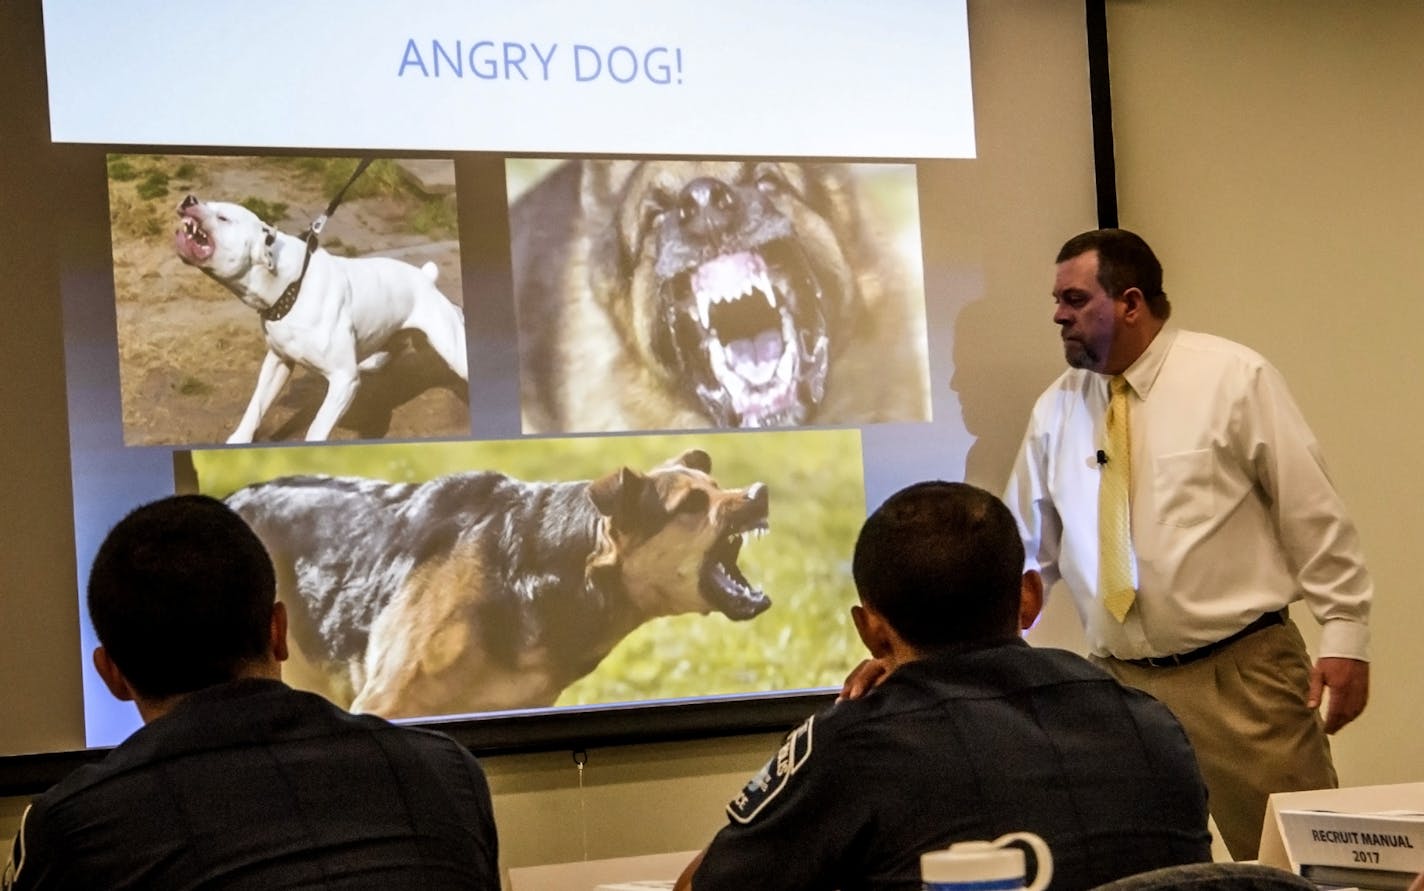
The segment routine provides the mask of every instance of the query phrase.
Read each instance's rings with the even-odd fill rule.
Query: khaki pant
[[[1145,691],[1167,705],[1182,724],[1194,748],[1209,794],[1209,810],[1233,859],[1250,860],[1257,857],[1267,798],[1271,793],[1336,787],[1337,779],[1320,715],[1306,705],[1311,661],[1297,627],[1289,620],[1283,625],[1267,627],[1188,665],[1161,668],[1140,666],[1113,659],[1093,657],[1093,661],[1125,684]]]

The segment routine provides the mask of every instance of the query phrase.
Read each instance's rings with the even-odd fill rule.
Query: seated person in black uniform
[[[854,549],[853,574],[861,603],[850,611],[861,640],[888,675],[863,697],[838,702],[793,730],[777,753],[727,807],[729,821],[676,885],[701,891],[728,889],[920,889],[919,854],[965,840],[991,840],[1010,831],[1029,830],[1045,839],[1054,855],[1052,890],[1083,889],[1134,873],[1170,865],[1211,860],[1205,790],[1190,744],[1169,710],[1145,694],[1126,688],[1075,653],[1027,646],[1018,633],[1035,620],[1043,602],[1038,574],[1022,572],[1023,547],[1011,514],[994,496],[964,483],[926,482],[898,491],[867,519]]]
[[[7,889],[172,889],[176,888],[481,889],[498,890],[497,844],[488,785],[480,766],[464,747],[438,733],[402,728],[372,716],[353,716],[320,697],[291,689],[280,681],[280,662],[287,657],[286,612],[276,600],[273,565],[252,530],[222,502],[201,496],[177,496],[140,507],[120,522],[101,545],[88,582],[88,609],[100,643],[93,655],[95,668],[115,697],[135,702],[145,725],[97,763],[79,769],[36,800],[26,812],[1,884]]]

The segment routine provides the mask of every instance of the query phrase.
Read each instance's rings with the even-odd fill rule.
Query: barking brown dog
[[[621,639],[648,619],[676,614],[720,612],[735,620],[748,620],[770,607],[767,596],[750,585],[736,564],[744,535],[766,531],[769,491],[761,482],[742,489],[721,489],[709,475],[712,464],[706,452],[691,450],[645,474],[625,468],[588,482],[523,482],[495,472],[462,472],[421,484],[395,484],[359,478],[289,477],[245,487],[227,499],[266,543],[277,567],[281,597],[288,604],[293,642],[308,657],[342,669],[350,681],[350,708],[393,718],[550,706],[566,686],[593,670]]]
[[[905,271],[889,260],[873,217],[864,208],[848,165],[761,161],[567,161],[511,207],[511,241],[520,338],[521,396],[525,432],[600,431],[726,427],[752,428],[926,420],[929,410],[923,302],[905,284]]]

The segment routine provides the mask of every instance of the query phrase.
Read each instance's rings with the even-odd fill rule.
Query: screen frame
[[[396,723],[445,732],[478,757],[568,750],[577,752],[596,748],[785,732],[814,712],[833,703],[838,690],[819,690],[713,697],[691,700],[625,703],[602,706],[554,708],[436,720],[422,719]],[[109,746],[0,757],[0,797],[39,793],[82,766],[100,761],[110,752]]]
[[[832,703],[838,691],[830,688],[710,697],[705,699],[625,703],[600,706],[541,709],[434,720],[422,719],[405,723],[445,732],[478,756],[572,750],[785,732],[809,714]],[[1108,63],[1108,41],[1105,0],[1084,0],[1084,21],[1087,43],[1098,226],[1117,226],[1118,215]],[[110,750],[109,746],[0,756],[0,797],[38,793],[82,766],[102,760]]]

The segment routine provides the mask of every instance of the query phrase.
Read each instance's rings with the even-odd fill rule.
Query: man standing
[[[1023,548],[1011,513],[993,495],[963,483],[927,482],[894,494],[868,518],[856,542],[852,570],[861,603],[851,609],[855,627],[875,661],[874,687],[815,715],[788,736],[780,750],[727,807],[729,821],[676,886],[698,890],[920,889],[919,855],[957,841],[992,840],[1010,831],[1031,830],[1046,841],[1053,855],[1052,888],[1084,889],[1140,871],[1211,859],[1204,785],[1182,728],[1159,702],[1123,686],[1076,654],[1027,646],[1018,633],[1036,618],[1043,594],[1039,576],[1023,570]]]
[[[1123,682],[1150,693],[1173,709],[1191,738],[1210,791],[1211,812],[1233,858],[1255,858],[1268,794],[1337,785],[1326,737],[1360,715],[1368,699],[1367,624],[1372,588],[1354,528],[1326,472],[1317,443],[1276,369],[1241,344],[1172,327],[1160,264],[1147,243],[1126,229],[1088,231],[1067,241],[1057,257],[1053,313],[1070,367],[1037,401],[1004,498],[1017,517],[1027,550],[1026,566],[1042,573],[1048,586],[1061,577],[1074,597],[1094,659]],[[1313,666],[1286,607],[1302,598],[1322,625],[1319,660]],[[1328,687],[1324,721],[1317,710]]]
[[[163,499],[133,511],[110,532],[95,558],[88,585],[88,609],[100,643],[92,655],[97,672],[116,698],[134,701],[145,724],[99,763],[81,768],[43,795],[26,811],[0,886],[6,889],[165,889],[176,888],[483,889],[498,891],[497,844],[487,780],[469,752],[445,735],[395,726],[374,716],[353,716],[315,695],[293,690],[280,681],[280,662],[287,657],[286,612],[277,602],[273,566],[260,542],[239,516],[219,501],[196,495]]]

